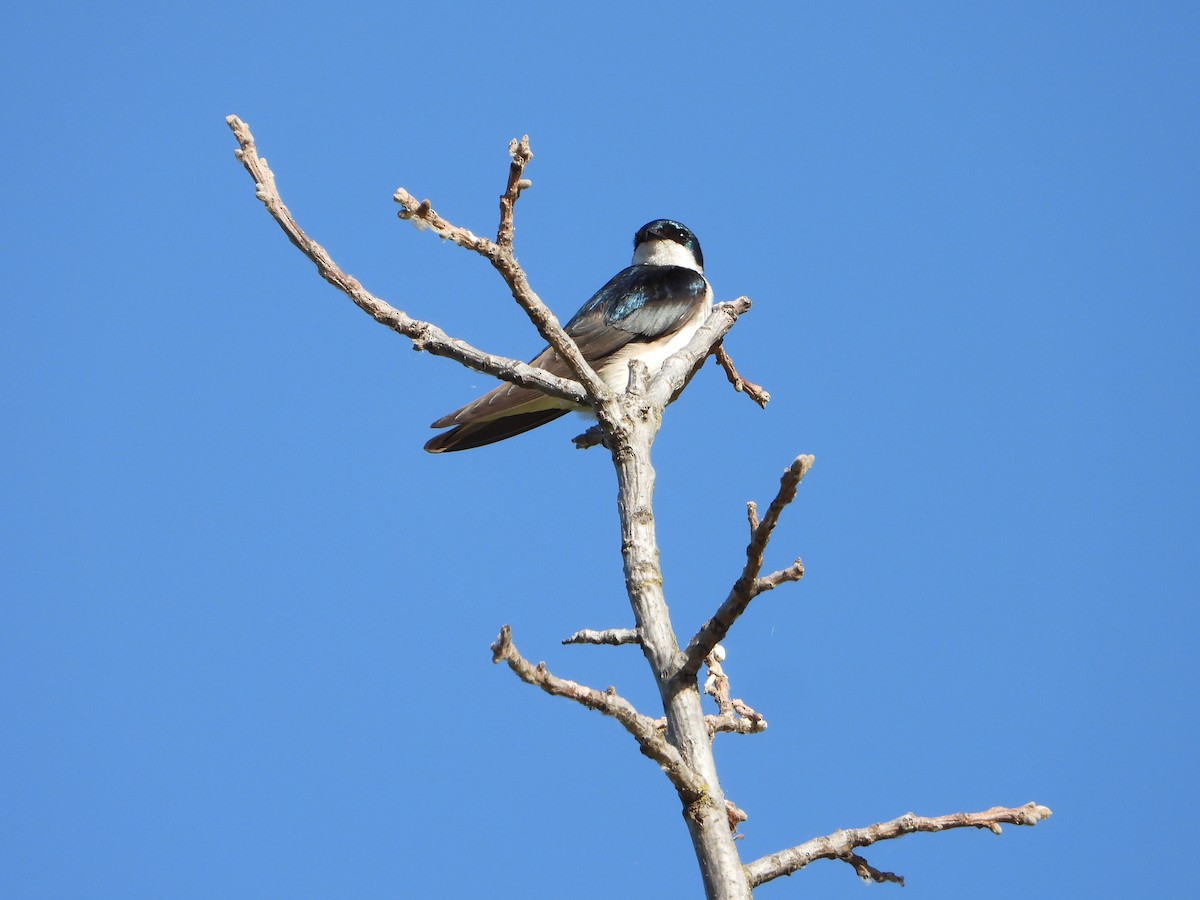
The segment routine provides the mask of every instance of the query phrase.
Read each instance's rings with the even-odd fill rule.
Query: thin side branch
[[[679,395],[702,365],[716,343],[723,339],[741,315],[748,311],[752,305],[751,299],[743,296],[731,301],[716,304],[707,320],[697,331],[687,345],[667,359],[651,382],[646,396],[650,403],[662,408]]]
[[[605,441],[603,429],[597,424],[591,426],[584,432],[572,438],[572,442],[577,449],[584,450],[603,445]]]
[[[689,643],[685,651],[685,659],[675,677],[682,679],[694,677],[703,661],[726,635],[733,624],[757,595],[787,581],[796,581],[803,577],[803,564],[799,559],[786,569],[775,572],[763,578],[759,577],[767,545],[784,508],[796,498],[798,486],[814,463],[813,455],[799,455],[784,472],[777,495],[771,502],[764,517],[759,521],[756,507],[748,507],[748,516],[752,527],[751,538],[746,550],[746,563],[742,573],[725,601],[717,611],[699,630]]]
[[[874,883],[896,883],[902,887],[906,884],[904,877],[894,873],[880,870],[872,866],[862,857],[853,853],[851,853],[841,859],[851,866],[863,881]]]
[[[841,830],[751,862],[745,866],[752,888],[785,875],[790,875],[818,859],[841,859],[853,863],[855,849],[918,832],[936,832],[956,828],[974,827],[1001,833],[1001,824],[1032,826],[1050,817],[1052,813],[1049,808],[1032,802],[1017,808],[996,807],[979,813],[959,813],[930,818],[909,813],[891,821],[856,829]]]
[[[743,392],[761,407],[765,408],[770,399],[770,394],[761,386],[747,380],[739,374],[731,358],[721,342],[715,346],[714,353],[717,363],[722,367],[735,391]]]
[[[739,839],[743,836],[736,832],[740,824],[748,820],[748,814],[730,800],[726,799],[727,818],[730,830],[734,834],[735,839]]]
[[[753,590],[754,596],[773,589],[783,583],[795,582],[801,580],[804,575],[804,566],[802,560],[798,559],[788,567],[774,572],[755,580]]]
[[[509,152],[512,159],[506,189],[500,200],[500,222],[496,243],[503,249],[511,250],[513,244],[514,226],[514,209],[521,192],[531,186],[531,182],[523,177],[524,168],[533,158],[528,135],[524,135],[520,140],[513,139],[510,143]]]
[[[433,324],[412,318],[366,290],[359,281],[342,270],[332,259],[325,249],[302,230],[282,200],[266,160],[258,155],[254,139],[248,126],[236,116],[229,116],[226,120],[240,146],[234,153],[255,182],[257,196],[291,242],[314,263],[320,275],[378,322],[409,338],[416,350],[451,359],[471,369],[575,403],[588,404],[587,395],[577,382],[558,377],[520,361],[487,353],[449,335]]]
[[[629,644],[641,644],[640,634],[637,629],[625,629],[616,628],[604,630],[582,629],[562,641],[563,645],[574,644],[590,644],[615,646]]]
[[[720,713],[715,716],[710,715],[705,717],[711,738],[720,732],[747,734],[761,733],[768,727],[765,718],[740,699],[731,697],[729,679],[722,668],[726,655],[723,645],[717,644],[704,662],[709,673],[704,682],[704,692],[715,699]]]
[[[650,718],[640,713],[611,687],[602,691],[551,675],[544,663],[533,664],[521,656],[513,644],[510,627],[505,624],[492,648],[494,663],[505,662],[520,679],[552,695],[567,698],[615,719],[636,739],[643,754],[657,762],[686,803],[694,802],[706,794],[709,790],[703,779],[685,762],[677,749],[669,743]]]

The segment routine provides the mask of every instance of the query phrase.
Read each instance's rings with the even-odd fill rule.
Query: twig
[[[500,200],[500,222],[496,243],[503,249],[511,250],[513,244],[514,222],[514,207],[522,191],[530,187],[532,183],[527,179],[523,179],[522,175],[525,167],[533,158],[527,134],[519,140],[514,139],[510,142],[509,151],[512,160],[506,189]]]
[[[510,627],[505,624],[492,648],[494,664],[504,661],[520,679],[554,696],[565,697],[617,720],[637,741],[642,753],[659,764],[686,804],[695,802],[709,791],[702,777],[685,763],[678,750],[668,742],[650,718],[640,713],[611,687],[601,691],[552,675],[543,662],[534,665],[520,655],[513,644]]]
[[[563,645],[572,644],[586,644],[609,645],[640,644],[641,640],[639,632],[635,629],[628,629],[615,628],[604,630],[582,629],[562,641]]]
[[[802,579],[805,571],[802,560],[798,559],[785,569],[776,571],[755,580],[753,590],[754,596],[773,589],[783,583],[796,582]]]
[[[726,655],[723,645],[717,644],[705,661],[709,674],[704,683],[704,691],[715,699],[720,713],[716,716],[710,715],[705,717],[711,737],[720,732],[747,734],[759,733],[767,729],[767,723],[764,717],[739,699],[730,697],[730,682],[723,669],[723,663]]]
[[[841,858],[847,863],[853,867],[860,878],[867,882],[880,883],[898,883],[902,888],[905,884],[904,877],[894,873],[880,870],[872,866],[862,857],[852,852]]]
[[[728,379],[736,391],[743,392],[761,407],[765,408],[770,399],[770,394],[763,387],[747,380],[738,373],[733,361],[725,349],[722,342],[717,344],[714,349],[714,354],[717,362],[725,371]]]
[[[739,839],[744,836],[737,833],[738,826],[748,820],[748,814],[731,801],[726,798],[726,802],[727,815],[730,831],[734,833],[735,839]]]
[[[852,862],[854,849],[918,832],[933,832],[966,827],[985,828],[997,834],[1001,833],[1001,824],[1033,826],[1053,815],[1050,809],[1032,802],[1017,808],[996,807],[980,813],[959,813],[930,818],[907,814],[891,821],[856,829],[842,830],[763,857],[748,864],[746,870],[752,888],[784,875],[790,875],[818,859],[842,859]]]
[[[648,401],[653,405],[663,408],[679,395],[699,369],[715,344],[727,334],[739,317],[750,309],[753,303],[745,296],[716,304],[706,321],[696,332],[686,346],[667,359],[651,382],[647,394]]]
[[[590,426],[585,432],[572,438],[572,442],[577,449],[584,450],[597,446],[603,445],[605,441],[603,429],[598,424]]]
[[[748,516],[753,527],[750,541],[746,550],[746,562],[743,571],[720,608],[699,630],[689,643],[685,651],[685,658],[675,677],[680,680],[694,677],[703,661],[728,632],[730,628],[757,595],[787,581],[798,581],[804,574],[803,564],[799,559],[786,569],[772,573],[764,578],[759,577],[767,544],[783,510],[796,496],[798,485],[814,463],[814,456],[802,455],[797,457],[783,474],[777,495],[771,502],[764,518],[757,522],[757,508],[748,509]]]
[[[302,230],[282,200],[266,160],[258,155],[254,139],[248,126],[236,116],[229,116],[226,120],[240,146],[234,153],[255,182],[257,197],[294,245],[315,264],[320,275],[378,322],[409,338],[414,349],[454,360],[471,369],[575,403],[587,404],[588,398],[580,385],[568,379],[558,377],[520,361],[487,353],[448,335],[435,325],[412,318],[366,290],[359,281],[345,272],[334,262],[325,249]]]

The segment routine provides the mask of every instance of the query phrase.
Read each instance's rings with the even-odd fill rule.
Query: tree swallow
[[[615,392],[627,389],[629,360],[640,359],[654,376],[668,357],[685,346],[707,318],[712,308],[712,291],[703,274],[703,255],[695,235],[681,223],[663,218],[646,224],[635,233],[632,265],[618,273],[573,316],[565,328],[591,366]],[[454,427],[425,443],[425,450],[435,453],[472,449],[518,435],[583,407],[527,389],[506,383],[432,424],[432,428]],[[561,377],[573,377],[567,364],[549,347],[529,363]]]

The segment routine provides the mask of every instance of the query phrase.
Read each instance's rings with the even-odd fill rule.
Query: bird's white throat
[[[671,240],[651,240],[640,244],[635,250],[633,257],[633,265],[652,265],[675,266],[686,268],[702,273],[702,267],[698,265],[691,251],[682,245]]]

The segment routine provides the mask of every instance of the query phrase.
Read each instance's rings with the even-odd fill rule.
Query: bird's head
[[[660,219],[646,224],[635,233],[633,265],[663,265],[680,266],[703,273],[703,257],[697,237],[684,225],[674,220]]]

